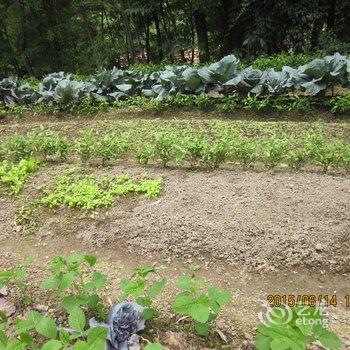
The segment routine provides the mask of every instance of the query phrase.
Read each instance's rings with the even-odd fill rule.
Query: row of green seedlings
[[[87,131],[72,144],[64,135],[53,131],[40,130],[29,133],[25,136],[18,134],[14,134],[0,145],[0,158],[16,161],[34,156],[41,157],[47,160],[65,160],[70,155],[79,156],[83,164],[99,158],[103,166],[114,160],[132,157],[142,164],[157,163],[165,167],[170,164],[195,167],[202,166],[209,168],[216,168],[225,163],[241,165],[244,169],[251,168],[256,164],[261,163],[268,169],[272,169],[284,164],[288,164],[290,168],[298,170],[309,164],[321,167],[323,172],[327,172],[330,168],[350,171],[350,144],[337,139],[328,141],[320,131],[312,130],[296,138],[287,135],[258,138],[247,138],[230,131],[221,130],[216,137],[208,138],[201,134],[181,135],[174,131],[154,131],[143,140],[137,139],[133,140],[131,132],[125,132],[121,134],[110,132],[103,135],[96,135],[91,131]]]
[[[29,107],[25,107],[17,105],[12,105],[7,109],[0,109],[0,116],[13,115],[23,115],[37,111],[42,113],[56,115],[66,114],[79,115],[95,115],[99,113],[105,113],[114,109],[149,110],[155,113],[160,113],[166,109],[189,108],[197,108],[204,111],[213,110],[222,113],[231,113],[238,110],[249,110],[259,112],[267,112],[276,111],[280,113],[284,113],[288,112],[312,115],[319,109],[324,109],[329,110],[334,114],[350,113],[350,94],[339,95],[334,97],[318,99],[314,97],[295,94],[276,96],[257,96],[253,94],[249,94],[244,97],[234,94],[226,96],[214,97],[205,94],[193,95],[180,94],[160,101],[152,98],[137,96],[115,101],[112,106],[106,101],[96,101],[89,99],[84,99],[79,102],[74,102],[49,106],[42,104],[34,104]]]
[[[54,317],[44,316],[36,311],[27,311],[24,317],[18,318],[11,323],[4,313],[0,310],[0,349],[11,350],[23,350],[27,349],[56,350],[66,349],[81,350],[105,350],[108,328],[99,325],[93,328],[88,328],[87,319],[93,317],[103,321],[107,314],[107,308],[100,294],[108,289],[107,277],[95,269],[96,260],[93,256],[76,253],[66,257],[58,256],[53,259],[50,267],[51,275],[41,283],[40,290],[59,303],[59,313],[66,318],[58,325]],[[282,307],[274,308],[268,323],[259,324],[255,342],[257,349],[262,350],[291,349],[304,350],[315,341],[319,341],[327,349],[339,349],[343,344],[336,334],[329,330],[324,322],[324,315],[318,307],[302,306],[293,306],[291,315]],[[181,276],[176,287],[180,290],[171,303],[173,313],[181,318],[177,320],[173,318],[169,327],[177,327],[186,321],[186,330],[194,331],[204,342],[211,343],[217,336],[215,332],[215,322],[231,299],[230,293],[221,290],[216,286],[211,286],[202,278],[196,277],[196,271],[193,267],[189,276]],[[141,317],[149,328],[153,326],[149,321],[160,316],[157,300],[168,284],[167,279],[158,277],[156,268],[140,267],[128,278],[121,279],[120,284],[121,295],[119,301],[133,300],[144,308]],[[25,283],[21,281],[27,274],[26,268],[0,272],[0,288],[7,284],[10,290],[18,288],[16,301],[19,303],[25,301],[25,306],[28,310],[34,302]],[[134,314],[124,315],[125,319],[113,324],[115,331],[135,328],[138,321]],[[157,338],[154,343],[149,342],[144,350],[159,350],[164,349]],[[70,327],[69,332],[65,326]]]

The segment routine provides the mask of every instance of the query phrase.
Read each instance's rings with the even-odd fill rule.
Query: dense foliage
[[[151,97],[162,100],[170,95],[207,93],[213,91],[225,94],[236,92],[240,94],[271,95],[279,95],[286,92],[295,90],[305,91],[310,95],[317,95],[325,92],[328,87],[338,84],[346,88],[350,87],[350,59],[337,53],[331,56],[315,59],[309,63],[295,68],[284,66],[281,71],[276,71],[272,68],[262,70],[250,67],[239,70],[239,60],[233,55],[226,56],[218,62],[197,69],[187,66],[167,66],[165,70],[147,73],[125,70],[120,70],[115,67],[111,70],[102,71],[90,79],[83,81],[78,80],[75,76],[61,72],[49,74],[43,78],[36,88],[32,89],[28,83],[21,85],[16,77],[6,78],[0,81],[0,98],[5,106],[16,104],[24,105],[30,103],[38,103],[51,105],[56,104],[65,105],[75,101],[92,100],[111,103],[132,96],[142,96]]]
[[[90,0],[86,1],[70,0],[53,1],[25,0],[7,0],[0,3],[0,74],[32,75],[39,76],[53,71],[62,70],[90,74],[103,67],[125,67],[137,63],[158,63],[164,60],[171,62],[193,62],[199,59],[203,62],[219,59],[225,55],[235,53],[245,57],[283,52],[303,53],[318,50],[328,54],[338,51],[349,52],[350,4],[349,0],[305,0],[296,2],[288,0],[266,0],[262,1],[240,0],[155,0],[117,0]]]

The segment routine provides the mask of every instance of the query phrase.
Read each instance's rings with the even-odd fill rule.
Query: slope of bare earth
[[[124,173],[139,177],[146,173],[152,177],[162,177],[164,181],[164,192],[162,196],[154,200],[131,196],[119,199],[115,206],[84,215],[79,211],[39,209],[36,215],[38,236],[73,236],[88,243],[128,250],[145,256],[156,254],[167,263],[176,260],[214,264],[219,261],[248,270],[260,269],[267,270],[285,269],[298,266],[302,267],[328,269],[340,272],[350,272],[349,236],[350,232],[350,180],[348,176],[305,173],[278,172],[274,174],[266,172],[239,172],[227,170],[204,172],[168,169],[146,168],[129,165],[121,165],[102,169],[90,168],[85,172],[100,175],[110,175]],[[2,196],[0,208],[0,233],[11,238],[20,228],[14,224],[19,204],[17,200]],[[28,202],[40,196],[37,188],[62,172],[69,165],[55,165],[42,169],[28,180],[23,196]]]

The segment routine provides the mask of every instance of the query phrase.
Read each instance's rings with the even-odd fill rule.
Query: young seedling
[[[58,256],[52,260],[50,268],[52,275],[41,283],[40,290],[45,291],[50,290],[54,292],[55,296],[62,300],[61,305],[70,312],[77,307],[83,306],[88,308],[90,311],[95,312],[100,316],[105,314],[104,307],[97,292],[105,287],[107,283],[106,276],[97,271],[90,270],[96,264],[96,258],[92,256],[76,253],[66,257]]]
[[[141,267],[136,269],[130,278],[126,278],[122,279],[120,283],[120,287],[122,292],[122,300],[127,300],[127,298],[131,296],[137,303],[145,308],[143,314],[143,318],[146,320],[154,317],[160,315],[152,306],[154,300],[163,290],[167,283],[167,279],[163,278],[158,280],[153,280],[152,283],[149,283],[148,276],[156,274],[155,268]]]
[[[176,314],[190,316],[195,322],[195,330],[199,335],[207,336],[210,329],[211,322],[217,318],[220,314],[222,306],[230,302],[230,297],[229,293],[222,291],[216,286],[206,289],[206,281],[200,278],[196,278],[194,272],[193,272],[191,276],[183,276],[179,278],[178,285],[183,291],[178,294],[172,304],[172,309]]]

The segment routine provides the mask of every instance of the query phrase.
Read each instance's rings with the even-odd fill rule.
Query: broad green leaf
[[[218,287],[213,287],[208,290],[209,297],[214,300],[221,306],[230,302],[230,294],[226,292],[221,291]]]
[[[15,277],[15,272],[11,270],[9,271],[4,271],[0,272],[0,282],[6,282],[11,279]]]
[[[147,308],[143,311],[142,316],[144,320],[147,320],[157,316],[158,314],[159,313],[155,310],[151,308]]]
[[[55,339],[57,335],[57,327],[54,320],[52,318],[46,317],[42,317],[35,325],[35,329],[36,329],[38,333],[48,338]]]
[[[73,283],[76,276],[76,274],[74,271],[70,271],[66,273],[60,278],[59,283],[58,293],[62,294],[64,292],[68,289],[69,289],[72,284]]]
[[[134,276],[137,275],[143,278],[145,278],[148,274],[156,272],[154,268],[150,267],[139,267],[134,270]]]
[[[128,295],[132,295],[134,298],[138,298],[141,294],[145,287],[145,281],[143,280],[132,281],[127,279],[122,279],[121,282],[121,288],[124,294]]]
[[[209,332],[209,325],[206,323],[204,323],[196,322],[195,326],[195,330],[198,334],[203,336],[207,336]]]
[[[296,325],[299,330],[306,336],[310,335],[311,331],[313,327],[312,325],[306,324],[300,324],[297,322],[296,321]]]
[[[187,276],[180,276],[178,280],[178,284],[180,288],[185,289],[189,289],[191,286],[192,285],[191,278]]]
[[[5,334],[1,329],[0,332],[0,349],[6,349],[8,341],[8,340]]]
[[[31,322],[35,324],[37,322],[43,317],[41,314],[36,311],[30,311],[26,313],[26,319]]]
[[[165,278],[164,278],[159,281],[154,281],[151,287],[147,292],[148,297],[152,299],[159,295],[164,288],[167,283],[167,279]]]
[[[62,329],[59,332],[59,338],[61,342],[65,345],[69,344],[70,340],[70,336],[68,332],[66,330]]]
[[[78,307],[76,307],[71,310],[71,311],[68,318],[69,326],[75,330],[79,332],[83,332],[85,327],[86,321],[85,315],[83,311]]]
[[[27,276],[27,270],[24,268],[20,268],[16,270],[15,271],[15,278],[23,279],[24,278]]]
[[[286,350],[290,348],[290,344],[291,340],[287,340],[287,338],[276,338],[272,340],[270,345],[271,349],[272,350]]]
[[[50,340],[49,342],[45,343],[41,349],[42,350],[59,350],[63,348],[63,344],[60,341],[56,340]]]
[[[40,290],[43,291],[55,289],[58,287],[59,283],[59,281],[57,277],[55,276],[50,276],[50,277],[46,279],[42,282],[40,286]]]
[[[315,326],[315,336],[322,344],[324,346],[328,349],[338,349],[342,347],[342,342],[338,336],[334,333],[321,326],[317,326],[316,328]]]
[[[88,331],[87,340],[88,345],[90,350],[105,350],[106,346],[106,339],[108,335],[108,329],[104,327],[94,327],[96,328],[92,328]]]
[[[107,280],[106,276],[98,272],[95,272],[92,276],[91,281],[84,286],[84,291],[89,292],[93,291],[95,289],[100,289],[106,286],[107,282]]]
[[[85,255],[80,253],[73,253],[66,257],[65,259],[68,264],[72,264],[81,262],[81,261],[85,260]]]
[[[62,307],[63,307],[69,312],[76,307],[77,307],[81,304],[80,303],[77,297],[73,296],[68,296],[63,299],[61,303]]]
[[[23,333],[22,332],[19,336],[20,339],[22,343],[29,344],[31,344],[33,340],[33,337],[27,332]]]
[[[85,342],[80,340],[76,342],[73,347],[73,350],[89,350],[88,344]]]
[[[146,345],[144,349],[145,350],[163,350],[163,346],[159,343],[152,343],[147,345]]]
[[[35,328],[35,324],[32,320],[24,319],[16,319],[15,324],[15,330],[17,334],[23,333]]]
[[[191,296],[185,293],[181,293],[183,294],[179,294],[175,299],[172,305],[173,310],[177,313],[182,314],[189,315],[190,313],[191,307],[195,301],[193,299]]]
[[[190,306],[189,314],[197,321],[201,323],[205,323],[208,321],[210,313],[209,308],[209,307],[204,305],[200,303],[195,303]]]
[[[136,302],[140,305],[144,307],[150,307],[152,303],[152,300],[150,298],[146,297],[138,297],[137,299],[136,297]]]
[[[20,340],[16,339],[8,342],[6,350],[24,350],[26,348],[26,344],[22,343]]]
[[[96,264],[97,258],[93,256],[89,255],[85,255],[84,258],[84,259],[90,266],[94,266]]]
[[[270,350],[270,346],[271,340],[270,338],[260,334],[256,336],[255,341],[255,346],[256,346],[258,350]]]

